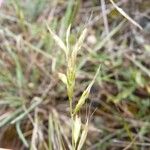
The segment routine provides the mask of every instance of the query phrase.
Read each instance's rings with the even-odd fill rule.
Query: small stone
[[[29,88],[32,89],[34,88],[34,83],[30,82],[28,85]]]
[[[95,36],[93,35],[89,35],[87,38],[88,45],[89,44],[93,45],[96,44],[97,40]]]

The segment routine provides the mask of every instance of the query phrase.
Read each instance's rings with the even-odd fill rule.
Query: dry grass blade
[[[21,40],[25,46],[29,47],[29,49],[41,54],[45,57],[49,59],[53,59],[52,60],[54,59],[50,54],[35,46],[26,40],[23,40],[23,37]],[[4,32],[9,36],[12,38],[17,42],[17,35],[12,32],[12,31],[7,28],[4,28],[3,32]],[[8,49],[9,47],[7,46],[9,46],[6,40],[6,45]]]
[[[81,150],[85,142],[87,136],[88,130],[88,119],[87,121],[82,132],[78,146],[77,150]]]
[[[143,28],[135,21],[126,13],[125,12],[125,11],[116,5],[113,0],[110,0],[110,1],[113,5],[118,11],[120,13],[133,24],[139,28],[139,29],[143,30]]]
[[[109,33],[109,28],[108,21],[107,17],[106,8],[105,0],[101,0],[101,6],[103,19],[105,30],[106,35],[110,34]]]
[[[38,132],[40,132],[38,126],[38,118],[36,110],[35,111],[35,116],[34,114],[35,119],[34,120],[34,125],[33,123],[34,127],[32,133],[31,146],[31,150],[34,149],[32,150],[37,150],[38,148],[37,149],[38,137],[39,136]]]
[[[57,141],[56,139],[57,143],[57,146],[59,150],[65,150],[63,139],[60,131],[60,124],[58,118],[54,117],[56,118],[52,121],[54,121],[55,133],[57,137]]]
[[[53,150],[54,136],[54,130],[53,119],[51,114],[49,114],[48,125],[48,138],[49,150]]]
[[[35,97],[34,100],[35,98],[35,102],[26,110],[25,111],[25,112],[19,115],[18,114],[18,118],[17,116],[13,121],[12,119],[11,124],[13,124],[21,120],[26,116],[38,106],[42,101],[39,97]]]
[[[150,70],[140,63],[140,62],[133,58],[128,55],[125,56],[131,61],[139,68],[146,74],[150,77]]]
[[[116,26],[106,37],[102,39],[102,41],[95,46],[94,51],[94,52],[100,50],[106,43],[107,42],[111,39],[110,38],[114,36],[121,28],[125,23],[125,20],[124,20],[120,22],[119,25]]]
[[[25,41],[23,41],[26,46],[30,48],[30,50],[32,50],[43,55],[45,57],[49,59],[53,59],[51,60],[55,59],[48,53],[40,49],[28,42],[24,40]]]

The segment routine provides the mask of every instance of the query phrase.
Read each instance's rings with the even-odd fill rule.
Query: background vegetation
[[[75,107],[82,93],[94,78],[95,80],[88,98],[85,104],[78,114],[85,125],[88,117],[88,134],[83,149],[88,150],[118,150],[122,149],[141,150],[150,150],[150,40],[150,4],[149,0],[116,0],[115,4],[122,9],[143,28],[142,30],[130,20],[117,11],[113,4],[108,0],[104,1],[92,0],[24,0],[5,0],[0,8],[0,147],[16,150],[23,150],[27,149],[40,150],[51,150],[71,149],[71,134],[72,122],[70,116],[70,112],[68,98],[65,85],[60,81],[58,73],[66,74],[67,63],[66,62],[64,52],[59,48],[59,44],[48,30],[48,26],[60,39],[65,42],[68,27],[71,23],[71,29],[68,43],[73,47],[77,42],[84,29],[87,28],[87,34],[80,50],[77,55],[76,68],[77,72],[74,93],[72,100],[73,107]],[[100,71],[95,79],[94,76],[100,65]]]

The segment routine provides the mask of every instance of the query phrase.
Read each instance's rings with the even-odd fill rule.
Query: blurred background
[[[0,8],[0,147],[16,150],[24,150],[28,149],[39,150],[58,150],[70,148],[70,132],[71,126],[70,121],[68,99],[65,87],[58,77],[59,72],[65,73],[66,69],[66,63],[63,53],[54,41],[47,29],[45,21],[51,28],[64,42],[68,26],[71,24],[71,34],[69,39],[70,45],[74,45],[83,29],[87,27],[88,33],[79,53],[77,63],[77,75],[74,99],[74,103],[76,103],[81,94],[93,78],[99,65],[101,65],[100,72],[91,90],[90,95],[80,114],[84,122],[89,115],[90,117],[90,122],[88,135],[83,150],[150,150],[150,0],[115,0],[115,4],[124,10],[124,12],[140,25],[143,29],[141,30],[119,12],[116,9],[109,0],[12,0],[4,0]]]

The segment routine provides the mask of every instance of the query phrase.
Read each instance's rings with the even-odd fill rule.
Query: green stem
[[[75,147],[73,137],[73,123],[74,121],[73,114],[72,101],[72,97],[69,96],[70,112],[71,120],[71,125],[72,139],[72,150],[75,150]]]

